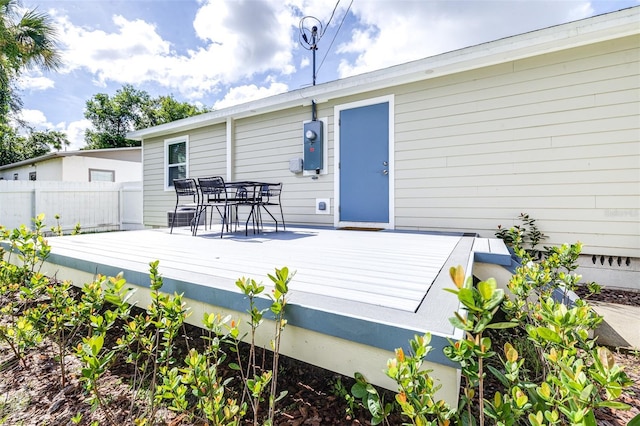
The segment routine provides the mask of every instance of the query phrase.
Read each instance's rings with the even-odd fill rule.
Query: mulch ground
[[[7,347],[0,345],[0,425],[71,425],[74,415],[80,425],[88,425],[94,420],[103,425],[109,424],[102,409],[92,410],[88,402],[88,396],[79,381],[79,363],[72,355],[64,358],[70,372],[68,384],[63,388],[60,383],[59,365],[50,343],[44,342],[39,348],[30,352],[27,357],[27,369],[16,361]],[[279,389],[286,389],[289,393],[278,405],[277,425],[370,425],[368,412],[347,402],[345,396],[335,389],[342,387],[348,391],[353,383],[353,379],[282,356]],[[621,400],[633,407],[630,411],[600,409],[595,412],[599,426],[623,426],[640,413],[640,355],[636,351],[613,351],[616,362],[623,366],[627,374],[634,384],[627,389]],[[103,378],[102,387],[106,390],[112,417],[121,425],[133,424],[131,414],[140,408],[131,405],[130,391],[127,385],[130,375],[125,364],[121,363]],[[640,306],[640,293],[606,291],[592,300],[622,301]],[[168,411],[161,411],[158,416],[159,424],[172,425],[187,425],[192,424]],[[396,417],[390,422],[395,425],[402,422]],[[393,398],[392,394],[387,394],[387,401]]]

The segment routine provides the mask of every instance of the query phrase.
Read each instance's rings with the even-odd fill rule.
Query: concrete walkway
[[[605,345],[633,349],[640,349],[640,306],[633,306],[593,301],[588,302],[598,314],[604,316],[604,321],[595,332],[599,343]]]

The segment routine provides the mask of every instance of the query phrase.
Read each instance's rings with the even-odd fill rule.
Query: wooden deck
[[[458,373],[441,352],[448,339],[459,337],[447,320],[459,307],[455,296],[442,290],[452,286],[448,272],[450,266],[463,265],[469,274],[473,263],[475,238],[469,236],[385,231],[373,232],[312,228],[288,228],[286,232],[267,232],[245,237],[244,233],[226,234],[222,240],[217,232],[200,232],[196,238],[184,227],[171,233],[166,229],[105,233],[50,238],[52,253],[45,272],[81,284],[96,274],[114,275],[122,271],[126,279],[141,291],[140,303],[145,303],[144,293],[149,286],[148,263],[159,259],[159,269],[164,278],[163,291],[183,293],[194,311],[190,321],[198,326],[203,312],[227,312],[241,316],[249,306],[234,284],[239,277],[250,277],[269,285],[267,274],[285,265],[296,274],[291,284],[283,354],[348,375],[361,371],[374,383],[389,386],[381,372],[395,347],[408,347],[408,342],[415,334],[432,333],[434,350],[428,359],[442,371],[433,372],[443,381],[455,386],[443,393],[444,398],[455,403]],[[269,304],[266,299],[261,301],[264,307]]]

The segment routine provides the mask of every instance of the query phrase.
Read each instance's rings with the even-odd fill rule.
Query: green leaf
[[[462,322],[462,320],[457,317],[452,317],[448,319],[450,322],[455,328],[467,331],[469,331],[473,328],[470,324],[466,324]]]
[[[493,294],[497,287],[497,284],[494,278],[489,278],[488,280],[479,282],[477,288],[483,300],[489,300],[492,298]]]
[[[494,367],[490,365],[487,365],[486,368],[506,387],[510,386],[509,385],[509,381],[503,373]]]
[[[354,397],[358,398],[362,398],[366,396],[367,396],[368,393],[366,388],[366,384],[360,382],[356,382],[352,387],[351,389],[351,393]]]
[[[283,399],[288,393],[288,391],[286,390],[282,390],[278,396],[274,401],[275,402],[277,402]]]
[[[640,426],[640,414],[639,414],[634,417],[634,418],[630,420],[627,426]]]
[[[605,407],[613,409],[625,410],[629,410],[631,407],[630,405],[617,401],[602,401],[596,404],[597,407]],[[640,421],[640,417],[639,419],[637,415],[636,417]],[[638,425],[640,425],[639,421]],[[628,424],[631,425],[631,423]]]
[[[240,371],[241,369],[241,367],[236,363],[229,363],[229,368],[236,371]]]
[[[469,309],[476,311],[481,311],[477,307],[473,295],[473,290],[468,288],[461,288],[458,293],[458,298],[463,305]]]
[[[515,322],[500,322],[498,323],[493,323],[489,324],[486,328],[495,329],[504,329],[516,327],[519,324]]]
[[[537,327],[536,329],[538,336],[539,336],[544,339],[555,343],[561,343],[562,341],[561,337],[554,331],[546,327]]]

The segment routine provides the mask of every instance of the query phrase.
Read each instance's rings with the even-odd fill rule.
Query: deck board
[[[160,271],[165,277],[178,278],[199,275],[208,277],[205,284],[235,290],[234,281],[242,276],[250,277],[268,284],[267,274],[273,272],[274,268],[286,266],[297,273],[291,285],[292,293],[301,292],[359,302],[410,312],[415,312],[444,263],[459,240],[459,236],[422,235],[385,232],[338,231],[302,229],[285,233],[269,233],[246,237],[234,234],[221,239],[217,233],[190,236],[183,228],[170,235],[164,230],[130,231],[126,233],[107,233],[50,239],[55,252],[89,260],[99,257],[108,261],[112,266],[133,266],[138,270],[153,260],[160,260]]]

